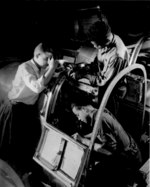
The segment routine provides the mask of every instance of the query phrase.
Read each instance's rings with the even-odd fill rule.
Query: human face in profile
[[[53,58],[53,54],[49,52],[45,52],[47,53],[43,53],[39,54],[38,59],[37,57],[37,61],[41,68],[46,68],[52,60]]]

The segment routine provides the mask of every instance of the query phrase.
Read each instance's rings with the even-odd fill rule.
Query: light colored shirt
[[[31,60],[19,65],[19,66],[14,79],[12,83],[12,88],[9,92],[8,94],[8,98],[12,101],[17,102],[21,102],[29,105],[33,105],[36,101],[38,97],[40,92],[45,88],[44,84],[40,81],[39,82],[39,78],[44,74],[44,71],[40,71],[36,65],[34,64],[33,60]]]
[[[110,44],[107,46],[103,48],[98,49],[97,54],[97,59],[99,71],[100,73],[101,81],[100,86],[101,84],[103,85],[113,76],[115,71],[116,71],[116,67],[118,72],[122,70],[125,67],[123,66],[127,66],[129,55],[128,56],[128,51],[126,47],[120,37],[116,35],[113,35],[113,38]]]

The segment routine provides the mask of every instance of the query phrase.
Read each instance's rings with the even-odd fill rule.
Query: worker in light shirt
[[[53,75],[58,64],[58,61],[54,61],[53,55],[51,52],[43,51],[42,46],[42,44],[39,44],[35,49],[33,59],[21,64],[18,68],[15,78],[13,81],[12,88],[8,94],[8,98],[13,101],[20,102],[22,102],[26,104],[31,104],[31,105],[35,103],[38,97],[39,93],[41,93]]]
[[[41,127],[37,102],[39,95],[46,87],[53,76],[58,65],[58,61],[54,60],[54,53],[52,49],[48,48],[49,47],[41,42],[34,50],[34,54],[32,59],[19,65],[14,78],[12,82],[12,86],[8,94],[8,98],[4,100],[1,104],[0,111],[0,158],[6,161],[16,170],[22,174],[26,171],[32,162],[32,158],[34,153],[41,134]]]

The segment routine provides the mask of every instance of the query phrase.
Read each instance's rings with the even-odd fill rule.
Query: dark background
[[[74,20],[77,14],[77,9],[89,8],[94,7],[99,5],[102,11],[108,19],[114,33],[118,34],[124,41],[126,45],[132,43],[130,35],[136,35],[143,32],[148,32],[150,29],[150,1],[85,1],[63,1],[57,0],[53,1],[43,0],[19,0],[17,1],[6,1],[0,5],[0,58],[1,62],[9,59],[13,61],[14,58],[18,58],[27,59],[32,57],[32,53],[35,46],[41,41],[46,40],[57,46],[72,48],[76,48],[74,45],[69,43],[70,38],[74,35]]]

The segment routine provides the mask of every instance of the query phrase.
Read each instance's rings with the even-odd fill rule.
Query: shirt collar
[[[38,67],[38,65],[33,58],[32,60],[31,58],[32,65],[33,63],[36,68],[36,70],[37,68],[39,72],[41,69],[39,65]]]

